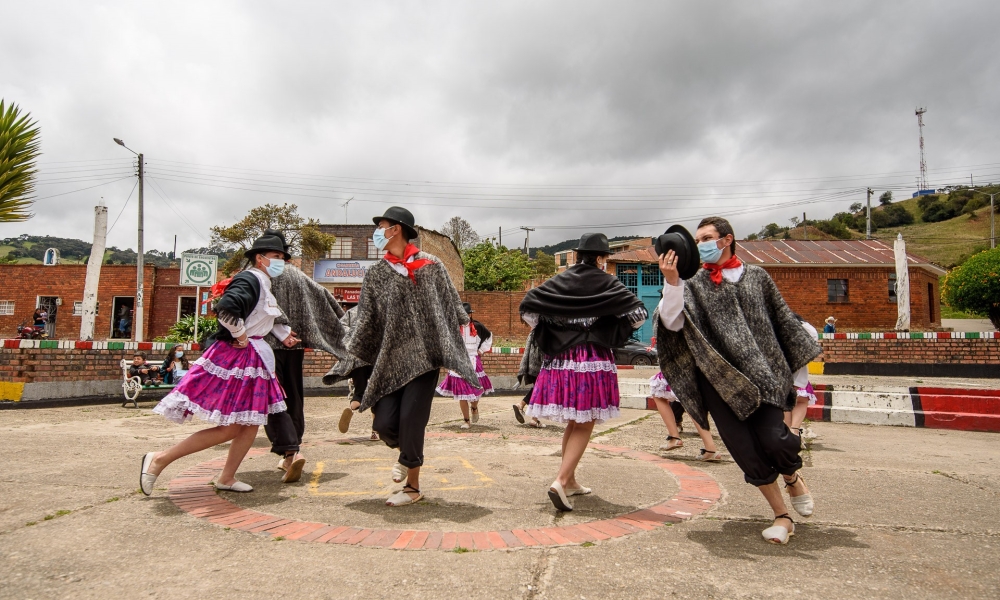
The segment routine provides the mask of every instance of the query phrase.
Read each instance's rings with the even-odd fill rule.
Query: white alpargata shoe
[[[774,525],[762,531],[763,538],[770,543],[779,544],[783,545],[787,543],[789,538],[794,535],[795,525],[788,513],[774,517],[776,522],[779,519],[787,519],[791,524],[791,529],[787,529],[783,526],[779,525]]]
[[[401,483],[407,479],[408,471],[408,467],[404,466],[399,463],[396,463],[392,470],[391,476],[394,483]]]
[[[253,487],[241,481],[236,481],[231,485],[225,485],[215,481],[214,486],[216,490],[238,492],[244,493],[253,491]]]
[[[147,472],[155,454],[155,452],[148,452],[143,457],[141,462],[140,481],[140,488],[143,494],[147,496],[151,495],[156,480],[158,476]]]
[[[814,510],[814,502],[810,493],[806,493],[798,496],[794,496],[788,495],[794,510],[801,516],[808,517],[812,515]],[[796,473],[796,479],[791,482],[786,482],[785,487],[788,488],[796,484],[802,477]]]

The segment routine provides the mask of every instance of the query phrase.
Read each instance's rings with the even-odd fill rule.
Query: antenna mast
[[[920,160],[920,176],[918,186],[920,190],[928,189],[927,174],[927,169],[925,157],[923,130],[924,126],[922,116],[927,112],[925,108],[917,108],[915,112],[918,122],[919,138]]]

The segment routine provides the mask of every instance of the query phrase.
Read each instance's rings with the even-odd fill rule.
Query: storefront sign
[[[337,299],[347,303],[359,303],[361,288],[348,288],[334,287],[333,294]]]
[[[326,259],[315,261],[313,280],[322,283],[361,283],[367,272],[377,261],[373,260],[347,260]]]

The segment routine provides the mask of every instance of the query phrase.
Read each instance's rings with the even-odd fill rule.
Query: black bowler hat
[[[254,241],[250,249],[244,251],[244,256],[251,261],[256,254],[271,251],[282,252],[284,260],[289,260],[291,256],[288,251],[288,245],[282,232],[276,230],[268,229],[261,236]]]
[[[680,278],[685,280],[689,279],[695,275],[700,267],[700,258],[696,242],[687,229],[680,225],[673,225],[663,234],[657,237],[654,242],[655,253],[659,256],[671,250],[675,252],[677,259],[677,267]]]
[[[578,247],[574,250],[602,254],[610,254],[611,252],[608,240],[605,234],[601,233],[586,233],[581,238]]]
[[[467,314],[472,314],[474,311],[471,306],[471,304],[467,302],[463,302],[462,304],[463,308]]]
[[[415,225],[414,217],[410,211],[402,207],[394,206],[387,209],[382,216],[373,217],[373,221],[376,226],[383,220],[387,220],[395,224],[399,224],[407,234],[408,239],[415,239],[418,235]]]

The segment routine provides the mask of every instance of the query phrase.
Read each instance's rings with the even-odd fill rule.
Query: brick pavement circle
[[[364,528],[288,519],[238,506],[220,497],[210,484],[225,462],[225,457],[210,460],[186,470],[168,483],[168,496],[177,507],[191,515],[220,526],[292,540],[386,548],[401,550],[437,549],[449,551],[459,547],[481,551],[532,547],[536,548],[572,545],[623,537],[691,519],[712,509],[721,498],[721,490],[714,478],[700,470],[681,463],[629,448],[592,443],[589,447],[609,453],[654,464],[675,478],[679,486],[678,492],[670,498],[654,505],[615,517],[566,526],[472,532],[454,532]],[[500,439],[498,434],[435,433],[427,433],[428,438],[475,438]],[[554,443],[558,439],[538,436],[507,436],[510,440]],[[368,438],[329,439],[325,444],[361,443]],[[247,456],[267,455],[269,450],[255,447]]]

